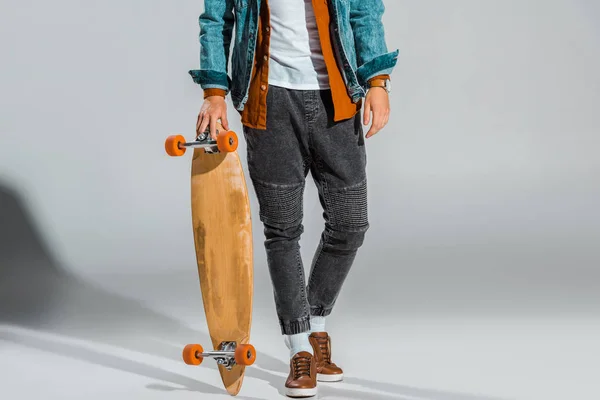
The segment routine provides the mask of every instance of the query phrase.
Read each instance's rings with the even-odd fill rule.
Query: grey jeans
[[[310,315],[325,316],[330,314],[369,226],[367,208],[366,156],[360,113],[345,121],[334,122],[332,98],[330,90],[294,90],[270,85],[267,97],[267,129],[261,130],[244,126],[249,173],[259,204],[259,215],[264,227],[265,245],[268,267],[272,283],[278,319],[283,334],[295,334],[310,330]],[[303,196],[306,177],[310,171],[318,190],[320,203],[323,208],[324,228],[313,259],[307,284],[298,241],[303,231]]]

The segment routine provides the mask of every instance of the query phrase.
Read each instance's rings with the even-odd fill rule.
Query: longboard
[[[172,156],[182,156],[188,148],[193,148],[191,167],[191,214],[198,273],[206,320],[213,350],[206,352],[200,344],[189,344],[184,347],[182,354],[185,364],[198,365],[206,358],[212,358],[216,360],[223,384],[227,392],[234,397],[241,389],[246,366],[253,365],[257,353],[249,342],[252,318],[253,272],[252,227],[247,185],[237,150],[238,139],[234,131],[225,131],[219,123],[217,141],[211,140],[208,131],[201,134],[192,142],[186,142],[182,135],[170,135],[165,142],[165,151]]]

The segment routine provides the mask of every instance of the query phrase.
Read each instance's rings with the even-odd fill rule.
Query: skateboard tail
[[[219,369],[223,384],[228,394],[232,396],[238,395],[241,390],[245,373],[245,366],[235,365],[230,372],[223,366],[219,365]]]

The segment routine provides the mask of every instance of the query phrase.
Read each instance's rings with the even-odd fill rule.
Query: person
[[[226,96],[230,95],[234,107],[240,116],[247,148],[248,171],[259,205],[259,215],[264,227],[264,243],[280,329],[290,352],[290,371],[284,386],[288,397],[309,397],[317,394],[317,381],[342,381],[343,371],[332,359],[331,339],[325,327],[326,317],[330,315],[368,229],[367,189],[365,138],[371,138],[386,125],[390,114],[389,97],[391,73],[397,62],[398,50],[388,52],[382,20],[385,5],[379,0],[205,0],[205,8],[200,17],[200,68],[188,71],[194,81],[203,88],[204,98],[196,125],[198,134],[210,129],[211,138],[216,139],[218,122],[229,131]],[[303,231],[303,196],[306,178],[310,172],[316,185],[325,223],[307,281],[300,253],[299,239]],[[365,136],[362,124],[371,126]],[[362,121],[360,112],[364,105]]]

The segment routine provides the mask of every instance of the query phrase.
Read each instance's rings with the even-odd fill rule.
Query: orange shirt
[[[270,38],[270,13],[267,0],[263,0],[258,25],[257,39],[253,70],[250,82],[248,99],[241,114],[243,124],[253,128],[266,129],[266,98],[269,86],[268,80]],[[353,117],[361,109],[362,101],[353,104],[349,95],[340,70],[336,62],[329,32],[330,17],[327,0],[312,0],[323,55],[328,74],[331,93],[334,106],[334,120],[339,121]],[[224,91],[220,89],[206,89],[204,93],[204,98],[214,95],[224,95]],[[371,78],[389,78],[388,74]]]

